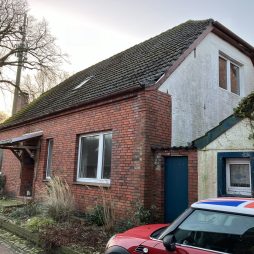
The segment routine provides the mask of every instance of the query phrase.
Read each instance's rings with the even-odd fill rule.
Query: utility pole
[[[21,42],[19,46],[18,47],[17,58],[18,56],[18,64],[16,78],[15,86],[13,103],[12,114],[13,116],[17,111],[17,107],[19,98],[20,90],[21,70],[22,72],[23,63],[26,51],[24,50],[26,46],[25,44],[26,34],[27,18],[27,14],[24,15],[24,20],[23,25],[24,26],[20,27],[20,32],[22,36]]]

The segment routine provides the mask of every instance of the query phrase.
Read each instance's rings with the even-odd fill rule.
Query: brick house
[[[198,178],[196,149],[190,146],[191,142],[204,134],[231,113],[241,98],[253,90],[254,78],[254,52],[251,46],[219,23],[210,19],[199,21],[188,21],[161,34],[86,69],[74,75],[41,96],[0,126],[0,148],[4,150],[1,167],[7,178],[6,192],[14,196],[31,196],[35,198],[52,175],[59,175],[68,182],[74,195],[77,209],[84,211],[91,209],[100,200],[101,192],[100,187],[107,188],[111,194],[118,215],[123,217],[138,204],[148,207],[156,205],[160,214],[167,221],[171,221],[191,202],[197,199],[197,184]]]

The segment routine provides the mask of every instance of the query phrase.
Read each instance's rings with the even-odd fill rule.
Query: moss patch
[[[5,208],[9,207],[22,206],[26,204],[23,201],[14,199],[0,199],[0,208]]]

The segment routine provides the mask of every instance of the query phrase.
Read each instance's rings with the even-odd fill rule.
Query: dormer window
[[[226,55],[220,55],[219,58],[219,86],[224,89],[230,91],[235,94],[240,95],[240,68],[241,64],[238,63],[230,58],[225,56]]]

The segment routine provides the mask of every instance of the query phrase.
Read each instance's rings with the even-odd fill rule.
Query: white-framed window
[[[238,158],[240,159],[227,159],[226,162],[226,190],[227,194],[251,196],[252,195],[251,188],[252,190],[251,177],[251,169],[250,160],[248,159],[244,159]]]
[[[243,65],[222,54],[220,54],[219,57],[219,87],[220,87],[233,93],[239,95],[241,94],[240,83],[240,70],[242,66]]]
[[[51,168],[52,164],[52,160],[53,144],[53,139],[48,139],[47,142],[47,154],[46,169],[46,176],[45,174],[46,179],[50,179],[51,177],[52,172]]]
[[[99,133],[87,135],[83,135],[79,137],[78,165],[77,166],[77,181],[83,182],[94,183],[101,183],[110,184],[111,164],[112,142],[112,132],[106,132],[104,133]]]

